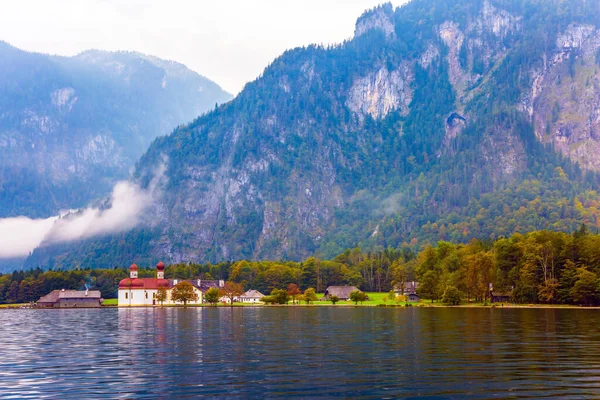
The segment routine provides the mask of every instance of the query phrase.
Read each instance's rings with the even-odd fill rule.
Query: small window
[[[128,299],[128,294],[126,291],[125,295],[125,299]]]
[[[145,298],[148,299],[148,294],[149,293],[145,292]]]

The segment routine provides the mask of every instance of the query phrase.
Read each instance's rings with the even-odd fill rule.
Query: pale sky
[[[238,93],[246,82],[255,79],[272,60],[287,49],[314,43],[325,44],[339,43],[353,35],[355,21],[364,11],[386,0],[0,0],[0,39],[24,50],[71,56],[87,49],[118,50],[133,50],[180,62],[221,85],[224,89],[234,94]],[[403,4],[407,0],[393,0],[394,7]]]

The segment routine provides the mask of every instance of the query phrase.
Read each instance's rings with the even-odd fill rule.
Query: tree
[[[354,291],[350,293],[350,297],[351,301],[355,302],[355,305],[359,304],[357,303],[360,302],[361,304],[365,301],[368,300],[368,295],[365,293],[361,291]]]
[[[194,287],[191,283],[186,281],[182,281],[175,286],[172,290],[171,296],[173,301],[179,301],[184,303],[184,306],[186,306],[188,302],[193,302],[198,300],[198,296],[195,291]]]
[[[287,288],[287,292],[288,296],[292,299],[292,303],[295,304],[298,296],[302,293],[301,292],[298,286],[294,283],[290,283]]]
[[[440,290],[439,289],[440,284],[439,280],[439,276],[433,271],[427,271],[422,278],[421,282],[417,290],[419,296],[425,298],[431,299],[431,302],[438,299]]]
[[[577,269],[577,280],[571,290],[572,299],[577,303],[590,305],[597,299],[598,293],[598,278],[595,273],[588,271],[586,268],[582,267]]]
[[[304,302],[305,300],[306,304],[310,304],[312,302],[317,300],[317,296],[314,288],[307,288],[304,292]]]
[[[339,300],[339,297],[335,295],[331,295],[330,297],[329,295],[329,299],[334,306]]]
[[[204,295],[204,301],[214,306],[218,303],[220,297],[220,293],[219,289],[215,287],[210,287]]]
[[[167,292],[166,288],[162,287],[160,287],[156,295],[156,302],[157,300],[160,304],[162,306],[165,300],[166,301],[167,299]]]
[[[443,296],[442,295],[442,300],[445,304],[454,306],[459,305],[462,299],[461,297],[462,297],[460,292],[456,287],[452,286],[448,286],[445,290]]]
[[[229,300],[231,305],[233,305],[235,299],[240,297],[244,292],[242,284],[228,281],[221,290],[221,295],[227,297]]]
[[[273,289],[267,301],[271,303],[283,305],[288,303],[289,299],[289,297],[286,290],[278,289]],[[264,302],[264,297],[263,300]]]

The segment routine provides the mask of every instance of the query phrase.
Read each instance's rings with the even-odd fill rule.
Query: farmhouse
[[[261,302],[261,301],[264,296],[263,294],[256,290],[249,290],[246,292],[241,296],[240,297],[240,301],[243,303],[256,303]]]
[[[405,295],[416,294],[419,284],[419,282],[411,281],[410,282],[406,282],[405,281],[403,285],[396,285],[394,288],[394,292],[397,294],[401,295]]]
[[[67,290],[61,289],[63,290],[55,290],[39,299],[36,304],[39,308],[77,308],[100,307],[102,303],[101,295],[100,291],[94,290],[91,291],[87,290],[83,291]]]
[[[329,286],[326,290],[324,294],[324,299],[329,301],[330,296],[336,295],[340,300],[346,301],[350,299],[350,294],[354,291],[359,291],[358,287],[352,286]]]
[[[130,277],[120,281],[118,292],[118,306],[153,306],[161,304],[170,305],[179,304],[171,299],[171,295],[173,288],[183,280],[164,279],[164,272],[165,266],[163,262],[159,262],[156,266],[156,278],[138,278],[139,267],[135,264],[130,265]],[[205,292],[212,287],[222,288],[225,281],[203,280],[190,280],[189,282],[193,287],[198,299],[197,303],[202,303]],[[159,292],[164,290],[166,293],[166,300],[161,302],[157,299]]]

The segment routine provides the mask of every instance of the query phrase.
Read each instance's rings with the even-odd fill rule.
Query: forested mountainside
[[[24,215],[32,217],[45,217],[56,214],[59,210],[84,206],[90,200],[106,196],[117,179],[126,179],[135,162],[157,136],[169,134],[178,124],[188,123],[200,114],[214,108],[215,104],[230,100],[231,96],[213,82],[177,63],[136,53],[118,52],[87,51],[74,57],[61,57],[28,53],[0,41],[0,217]]]
[[[37,249],[27,262],[27,266],[126,265],[133,260],[157,257],[173,262],[242,259],[299,259],[315,253],[327,258],[356,245],[367,248],[407,245],[416,248],[441,239],[463,242],[540,229],[574,231],[583,221],[594,230],[598,227],[598,174],[597,149],[600,130],[600,2],[570,0],[415,0],[395,10],[389,3],[369,11],[358,19],[354,37],[338,46],[297,48],[281,55],[233,101],[155,141],[137,165],[135,179],[147,185],[158,163],[166,162],[168,181],[150,210],[151,222],[129,233],[73,245]]]

